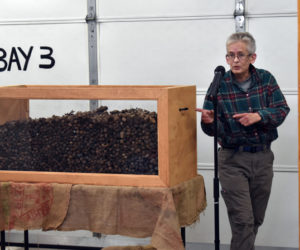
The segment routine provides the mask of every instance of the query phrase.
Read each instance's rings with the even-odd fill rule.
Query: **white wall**
[[[233,15],[235,0],[220,1],[216,0],[129,0],[98,0],[97,5],[98,10],[99,68],[99,84],[192,84],[197,86],[197,106],[202,106],[204,95],[213,77],[213,72],[216,66],[223,65],[228,69],[225,60],[225,39],[236,30]],[[276,157],[274,167],[275,174],[272,193],[264,224],[261,228],[257,240],[257,245],[288,247],[298,247],[298,184],[297,99],[297,0],[246,0],[246,28],[256,37],[258,58],[255,65],[270,70],[275,76],[292,110],[286,121],[279,129],[279,139],[272,145]],[[87,13],[86,0],[0,0],[0,30],[2,35],[0,47],[8,51],[13,47],[21,47],[27,51],[32,45],[34,47],[27,71],[19,71],[14,64],[11,71],[0,72],[0,85],[23,84],[89,84],[87,27],[85,17]],[[208,206],[205,212],[201,215],[200,222],[187,229],[187,241],[194,242],[213,243],[214,238],[213,225],[213,145],[212,138],[206,137],[198,125],[198,172],[204,176],[206,183]],[[40,69],[40,46],[50,46],[54,49],[55,67],[48,69]],[[221,244],[230,244],[230,229],[224,204],[220,197]],[[38,107],[37,112],[42,109]]]
[[[0,85],[36,84],[88,84],[88,49],[87,26],[85,21],[85,17],[87,13],[87,5],[85,0],[43,0],[39,1],[29,0],[0,0],[0,20],[1,40],[0,47],[6,51],[7,55],[4,60],[9,61],[12,48],[20,47],[27,54],[31,46],[33,47],[32,54],[26,71],[22,70],[18,70],[17,64],[13,62],[11,71],[6,70],[0,73]],[[39,64],[48,64],[51,62],[46,59],[41,59],[41,55],[49,54],[49,51],[41,49],[40,46],[47,46],[52,48],[53,52],[52,56],[55,60],[55,66],[49,69],[43,69],[39,68]],[[17,50],[22,69],[25,61],[21,53]],[[0,67],[3,68],[3,61],[0,61]],[[4,56],[0,51],[0,57]]]

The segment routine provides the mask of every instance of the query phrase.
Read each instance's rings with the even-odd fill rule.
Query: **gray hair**
[[[226,44],[226,48],[231,44],[239,41],[244,42],[247,46],[248,51],[250,54],[254,54],[256,50],[256,44],[255,40],[251,34],[247,32],[236,32],[238,33],[234,33],[227,39]]]

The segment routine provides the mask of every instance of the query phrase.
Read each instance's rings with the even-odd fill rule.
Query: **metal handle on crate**
[[[188,107],[183,107],[185,108],[179,108],[180,113],[182,111],[187,111],[188,109]]]

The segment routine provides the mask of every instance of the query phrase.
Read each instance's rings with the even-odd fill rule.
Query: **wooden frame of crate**
[[[14,86],[0,87],[0,124],[13,120],[23,119],[29,116],[29,99],[90,100],[157,100],[157,106],[158,154],[158,175],[111,174],[93,173],[42,172],[34,171],[8,171],[4,170],[0,171],[0,181],[31,182],[62,183],[104,185],[133,186],[164,187],[170,187],[197,176],[196,143],[196,90],[195,86],[189,86],[167,85],[163,86],[151,85],[103,85],[99,86],[91,85],[22,85]]]

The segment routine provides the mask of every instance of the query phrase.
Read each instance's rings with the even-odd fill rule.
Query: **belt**
[[[265,150],[270,149],[270,145],[266,145],[264,144],[262,145],[245,145],[241,146],[231,147],[222,146],[222,148],[226,149],[230,149],[235,151],[238,152],[238,151],[243,152],[248,152],[253,153],[260,152]]]

